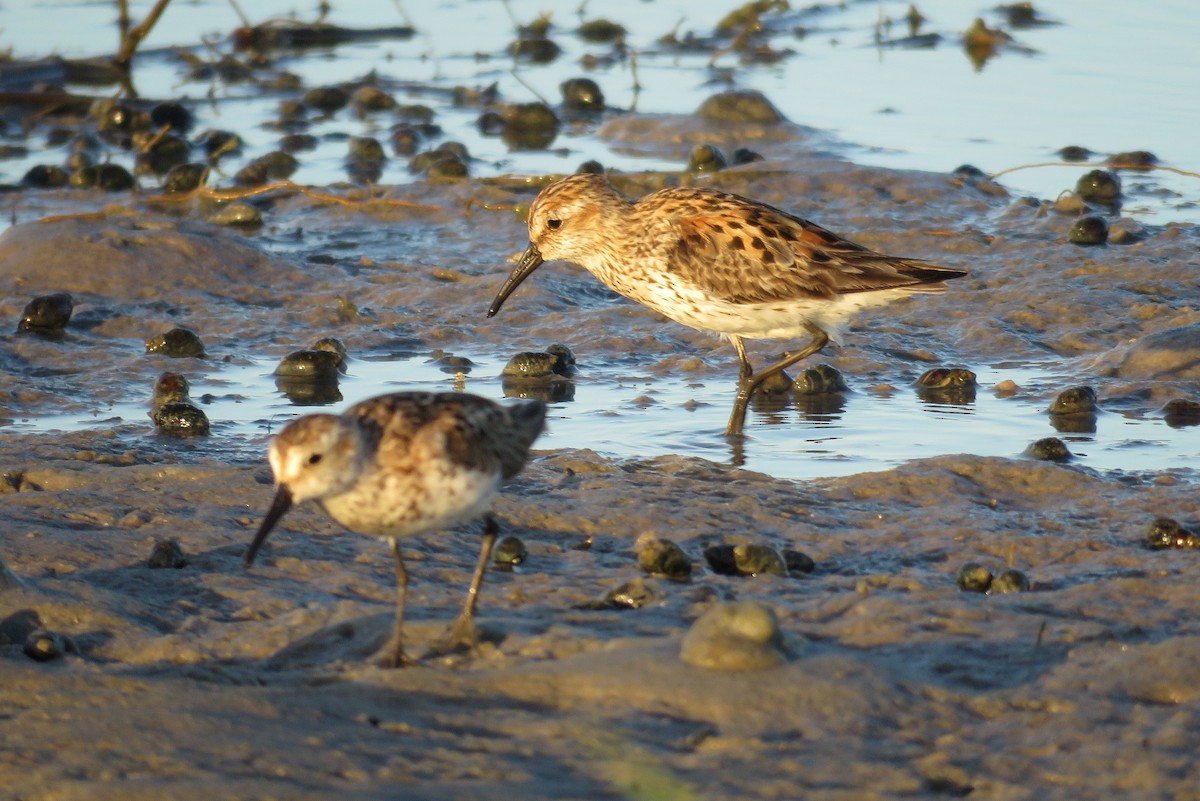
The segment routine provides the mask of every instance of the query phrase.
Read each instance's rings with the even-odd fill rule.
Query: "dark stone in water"
[[[203,410],[188,401],[171,401],[163,404],[148,412],[159,432],[176,436],[204,436],[209,434],[210,430],[209,420]]]
[[[274,373],[276,377],[294,380],[305,380],[316,383],[336,383],[345,358],[335,351],[306,349],[293,352],[283,358]]]
[[[52,165],[35,165],[26,172],[21,181],[22,185],[35,188],[62,188],[68,185],[70,178],[68,172],[60,167]]]
[[[1075,192],[1087,202],[1110,206],[1116,205],[1120,201],[1121,195],[1121,181],[1114,173],[1104,170],[1093,170],[1078,179]]]
[[[1175,428],[1196,425],[1200,425],[1200,402],[1187,399],[1172,399],[1163,407],[1164,421],[1170,426]]]
[[[1200,548],[1200,538],[1171,518],[1159,517],[1153,520],[1147,529],[1147,543],[1150,548],[1156,550],[1186,548]]]
[[[159,138],[149,149],[138,154],[135,166],[135,170],[140,174],[166,175],[174,168],[186,164],[190,154],[190,144],[181,137],[170,133]]]
[[[1030,445],[1026,452],[1031,457],[1039,460],[1063,463],[1068,461],[1073,457],[1064,442],[1056,437],[1047,437],[1036,441]]]
[[[1138,170],[1149,170],[1154,168],[1160,161],[1156,155],[1148,151],[1140,150],[1115,153],[1108,158],[1107,162],[1110,167],[1116,168]]]
[[[194,332],[186,328],[178,327],[156,336],[145,340],[146,353],[163,355],[173,358],[185,358],[190,357],[203,358],[206,354],[200,337]]]
[[[559,358],[548,352],[520,352],[511,357],[502,370],[502,376],[514,379],[548,379],[556,373],[555,368],[559,363]]]
[[[170,402],[185,401],[189,399],[190,386],[185,376],[177,372],[165,371],[159,377],[154,385],[152,403],[157,406]]]
[[[1086,161],[1091,157],[1092,153],[1088,148],[1080,146],[1066,146],[1058,151],[1058,155],[1065,161],[1072,162],[1082,162]]]
[[[986,593],[992,585],[993,577],[991,571],[982,565],[974,562],[968,562],[961,566],[956,574],[956,583],[961,590],[971,592]]]
[[[704,119],[719,122],[775,124],[785,121],[785,117],[762,93],[754,90],[732,90],[714,95],[705,100],[696,111],[696,115]]]
[[[68,293],[56,293],[48,295],[36,297],[26,305],[16,329],[18,333],[61,334],[70,320],[73,310],[73,297]]]
[[[768,546],[756,544],[743,544],[741,545],[715,545],[704,549],[704,556],[713,572],[721,575],[740,576],[754,576],[766,574],[784,576],[788,573],[783,559],[778,552]]]
[[[175,539],[163,539],[155,542],[150,555],[147,560],[147,567],[153,569],[180,569],[186,566],[189,562],[181,547]]]
[[[1107,222],[1100,216],[1090,215],[1080,219],[1073,224],[1068,234],[1068,241],[1072,244],[1084,246],[1102,245],[1106,243],[1109,235],[1109,228]]]
[[[756,395],[782,395],[787,393],[793,389],[793,380],[786,372],[781,370],[768,378],[758,385],[755,390]]]
[[[848,391],[848,387],[839,371],[827,364],[821,364],[813,368],[806,369],[797,376],[793,383],[793,389],[796,396],[813,396],[840,393]]]
[[[1025,592],[1030,590],[1031,584],[1028,578],[1020,571],[1013,569],[1006,569],[997,575],[992,581],[988,591],[989,595],[1005,594],[1016,592]]]
[[[43,629],[38,629],[27,636],[23,644],[23,653],[30,658],[38,662],[47,662],[61,658],[66,650],[66,644],[62,635]]]
[[[497,542],[493,550],[492,559],[497,567],[511,569],[515,566],[522,564],[528,556],[527,548],[521,540],[514,536],[507,536]]]
[[[573,376],[576,371],[576,358],[570,347],[561,343],[555,343],[547,347],[546,352],[555,358],[552,369],[555,373],[567,377]]]
[[[196,144],[200,145],[210,160],[216,160],[225,155],[232,155],[241,151],[241,138],[236,134],[228,131],[216,130],[207,130],[196,139]]]
[[[977,389],[977,375],[967,368],[950,368],[940,367],[928,370],[919,377],[916,383],[918,397],[927,402],[964,405],[974,402]]]
[[[398,104],[395,98],[376,86],[364,85],[356,89],[350,97],[350,102],[356,112],[360,117],[373,113],[394,110]]]
[[[207,176],[209,168],[207,164],[199,163],[185,163],[173,167],[167,174],[164,180],[163,188],[166,193],[171,194],[187,193],[195,190],[202,184]]]
[[[541,150],[552,144],[559,130],[560,122],[550,107],[543,103],[508,104],[501,110],[504,126],[501,136],[510,149],[519,150]]]
[[[346,106],[349,101],[349,96],[345,90],[336,86],[317,87],[310,90],[303,95],[302,100],[305,105],[318,110],[326,114],[330,114],[337,111]]]
[[[765,160],[763,156],[757,152],[741,147],[734,150],[731,156],[731,163],[734,165],[741,165]]]
[[[580,38],[586,41],[598,43],[614,42],[623,38],[627,30],[620,24],[604,19],[596,19],[587,21],[581,24],[576,33]]]
[[[805,553],[791,549],[782,549],[781,554],[783,558],[785,567],[789,576],[796,578],[812,573],[815,568],[815,561]]]
[[[537,64],[543,64],[551,62],[560,55],[561,49],[555,42],[543,36],[532,36],[521,38],[511,43],[509,49],[512,55],[521,60]]]
[[[598,606],[602,608],[635,609],[642,607],[657,597],[657,593],[646,583],[645,579],[639,576],[614,588],[608,592]]]
[[[653,538],[639,542],[637,546],[639,566],[648,574],[683,582],[690,581],[692,573],[692,562],[679,546],[670,540]]]
[[[81,189],[92,188],[97,188],[107,191],[125,191],[131,189],[135,186],[135,180],[131,173],[120,165],[110,163],[81,168],[71,175],[69,182],[72,187]]]
[[[720,148],[714,145],[703,144],[695,147],[691,152],[686,169],[691,172],[718,171],[726,168],[729,162],[725,155]]]
[[[605,106],[604,96],[598,84],[589,78],[572,78],[560,84],[560,91],[562,95],[564,107],[569,110],[579,112],[595,112],[602,111]]]
[[[186,134],[194,126],[194,118],[190,111],[179,102],[165,102],[157,105],[150,111],[150,119],[153,125],[157,127],[169,126],[174,131]]]
[[[1096,394],[1094,389],[1088,386],[1080,386],[1065,390],[1058,395],[1048,408],[1051,415],[1067,415],[1092,413],[1097,410]]]

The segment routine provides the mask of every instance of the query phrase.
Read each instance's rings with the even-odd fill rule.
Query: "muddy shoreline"
[[[480,612],[490,639],[478,655],[387,672],[363,664],[388,631],[392,583],[385,549],[367,538],[344,534],[312,509],[293,513],[250,572],[240,558],[271,495],[269,470],[261,459],[222,453],[220,430],[201,445],[159,440],[145,426],[55,433],[0,427],[0,557],[20,583],[0,590],[0,718],[4,729],[0,781],[8,798],[390,797],[565,798],[882,798],[968,795],[973,798],[1188,797],[1200,779],[1193,757],[1200,744],[1200,638],[1194,550],[1149,551],[1143,541],[1156,515],[1196,523],[1195,471],[1168,465],[1153,473],[1099,473],[1082,466],[953,454],[844,478],[796,482],[680,455],[620,460],[573,448],[542,451],[495,505],[504,529],[526,541],[531,557],[514,574],[491,573]],[[578,269],[547,270],[495,321],[482,314],[523,234],[514,210],[537,191],[497,181],[386,187],[387,197],[436,205],[437,212],[374,204],[345,209],[293,194],[261,199],[268,226],[241,238],[207,225],[193,206],[162,213],[131,197],[128,214],[13,228],[0,238],[0,318],[14,321],[34,294],[71,291],[78,312],[64,339],[0,336],[0,416],[14,420],[148,392],[157,374],[182,362],[144,354],[143,338],[180,324],[202,333],[211,358],[185,367],[211,377],[250,352],[279,357],[319,336],[339,335],[357,358],[384,358],[399,351],[504,353],[542,347],[575,330],[592,371],[617,371],[632,363],[714,379],[733,373],[732,350],[610,296]],[[947,295],[860,315],[834,362],[864,383],[897,381],[938,361],[1056,360],[1119,413],[1153,414],[1168,398],[1196,395],[1197,310],[1177,288],[1192,285],[1199,234],[1193,226],[1161,226],[1133,245],[1083,249],[1065,243],[1073,218],[957,176],[877,171],[805,153],[804,131],[762,142],[768,162],[697,178],[795,210],[879,250],[934,258],[972,270]],[[774,608],[794,658],[781,667],[749,672],[704,671],[677,659],[686,628],[714,602],[755,599]],[[413,641],[430,643],[455,611],[472,565],[477,531],[469,528],[410,544]],[[633,542],[647,533],[676,540],[700,567],[690,584],[645,577],[647,602],[639,609],[592,609],[609,590],[640,577]],[[702,566],[706,544],[749,542],[801,549],[818,563],[807,578],[717,576]],[[991,596],[958,591],[954,573],[970,561],[1027,573],[1032,591]],[[38,664],[21,651],[30,609],[39,625],[66,638],[63,658]],[[144,566],[155,540],[176,538],[189,562],[177,571]],[[49,214],[91,210],[74,195],[29,197]],[[702,121],[666,119],[657,147],[678,147],[678,127],[703,129]],[[653,187],[661,175],[617,179],[630,196]],[[370,313],[339,319],[339,297]]]

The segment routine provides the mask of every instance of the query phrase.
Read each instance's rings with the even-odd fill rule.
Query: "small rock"
[[[958,569],[956,576],[956,583],[961,590],[969,592],[986,593],[992,585],[993,576],[990,570],[976,562],[968,562]]]
[[[789,658],[776,616],[770,608],[760,603],[744,601],[715,605],[698,618],[684,637],[681,649],[681,658],[685,663],[698,667],[723,670],[747,670],[768,668],[783,664]]]
[[[810,557],[802,552],[791,549],[782,549],[781,554],[787,572],[789,576],[796,578],[812,573],[816,565],[814,560]]]
[[[186,566],[189,561],[178,542],[173,539],[163,539],[155,542],[146,564],[149,569],[180,569]]]
[[[635,546],[638,555],[639,567],[650,575],[662,576],[671,580],[685,582],[691,580],[692,570],[692,562],[677,544],[668,540],[651,537],[640,538]]]
[[[1064,415],[1094,413],[1097,409],[1097,403],[1095,390],[1088,386],[1080,386],[1065,390],[1058,395],[1048,408],[1051,415]]]
[[[248,203],[238,201],[222,204],[206,218],[211,224],[235,227],[254,227],[262,225],[264,221],[261,211]]]
[[[641,608],[658,596],[642,577],[637,577],[614,588],[605,595],[601,605],[605,608],[634,609]]]
[[[720,148],[714,145],[703,144],[695,147],[690,154],[686,169],[691,172],[705,172],[718,171],[726,168],[729,164],[728,160]]]
[[[1154,550],[1185,548],[1200,548],[1200,538],[1184,527],[1175,520],[1167,517],[1158,517],[1153,520],[1147,529],[1147,545]]]
[[[1200,425],[1200,403],[1194,400],[1177,398],[1167,402],[1162,410],[1164,414],[1164,421],[1171,427],[1183,427],[1195,425]]]
[[[149,412],[150,417],[159,431],[163,433],[178,436],[203,436],[210,434],[210,426],[207,416],[200,408],[189,402],[183,401],[175,401],[162,404]]]
[[[1056,437],[1046,437],[1036,441],[1029,446],[1026,453],[1033,458],[1038,460],[1062,463],[1069,461],[1072,455],[1063,441]]]
[[[318,383],[336,383],[344,363],[344,356],[335,350],[318,349],[305,349],[290,353],[281,360],[274,373],[275,377],[293,380],[302,380]]]
[[[506,536],[496,543],[492,556],[492,561],[499,567],[510,569],[523,563],[529,554],[522,540],[514,536]]]
[[[171,402],[187,401],[189,398],[190,386],[185,376],[176,372],[167,371],[162,373],[156,381],[153,389],[152,404],[158,406]]]
[[[840,393],[848,391],[848,387],[839,371],[827,364],[821,364],[813,368],[806,369],[797,376],[793,383],[794,393],[799,396],[807,396]]]
[[[555,367],[560,361],[555,355],[548,352],[521,352],[514,355],[505,366],[502,371],[502,377],[518,379],[537,379],[548,378],[555,374]]]
[[[25,655],[38,662],[46,662],[61,658],[65,652],[66,648],[63,637],[56,633],[43,629],[38,629],[27,636],[23,644],[23,651]]]
[[[163,334],[145,340],[145,347],[146,353],[162,355],[173,358],[184,358],[189,357],[202,358],[206,355],[200,336],[188,329],[179,327],[172,329]]]
[[[1068,234],[1068,241],[1072,244],[1084,246],[1102,245],[1107,242],[1109,234],[1109,227],[1104,218],[1094,215],[1090,215],[1080,219],[1073,224]]]
[[[695,112],[697,116],[710,121],[744,123],[775,124],[785,121],[785,117],[762,93],[754,90],[732,90],[714,95],[706,99]]]
[[[20,333],[29,332],[47,334],[61,334],[68,323],[73,312],[73,297],[68,293],[63,292],[36,297],[25,306],[16,330]]]
[[[1108,206],[1116,205],[1121,199],[1121,181],[1114,173],[1104,170],[1092,170],[1080,178],[1076,185],[1075,191],[1082,199],[1088,202]]]
[[[501,136],[510,149],[519,150],[538,150],[546,148],[554,141],[559,130],[560,123],[553,111],[545,103],[534,103],[510,104],[502,109],[501,114],[504,125]]]
[[[1029,591],[1031,586],[1028,579],[1022,572],[1012,569],[1006,569],[1000,573],[993,579],[987,593],[993,595]]]
[[[1072,162],[1084,162],[1091,158],[1093,154],[1088,148],[1080,146],[1066,146],[1057,151],[1058,154],[1063,161]]]
[[[572,78],[559,85],[563,100],[563,106],[570,110],[580,112],[594,112],[603,111],[605,104],[604,95],[596,82],[587,78]]]

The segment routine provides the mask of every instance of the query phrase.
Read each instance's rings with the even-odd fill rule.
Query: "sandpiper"
[[[530,244],[492,302],[487,316],[495,315],[512,292],[545,260],[567,260],[585,268],[613,290],[687,326],[720,334],[732,341],[740,360],[739,386],[725,435],[740,438],[750,397],[763,381],[838,339],[840,325],[854,310],[890,302],[913,292],[942,292],[944,281],[966,275],[966,270],[938,266],[919,260],[882,255],[847,240],[815,224],[771,206],[733,194],[702,187],[675,187],[656,191],[632,203],[616,191],[602,175],[571,175],[544,188],[531,206],[528,221]],[[809,345],[754,373],[742,339],[793,338],[810,335]]]
[[[374,397],[349,407],[342,415],[316,414],[300,417],[284,427],[268,449],[277,489],[274,500],[244,558],[248,568],[276,523],[293,505],[310,499],[318,503],[330,516],[351,531],[388,539],[395,562],[397,587],[396,610],[391,640],[381,653],[380,665],[396,668],[409,662],[403,648],[402,627],[408,578],[398,543],[401,538],[427,533],[482,516],[485,522],[483,544],[462,611],[433,653],[443,653],[477,644],[474,616],[480,586],[499,528],[487,509],[501,482],[518,474],[525,465],[531,445],[544,428],[546,406],[538,400],[503,406],[478,396],[458,393],[401,392]]]

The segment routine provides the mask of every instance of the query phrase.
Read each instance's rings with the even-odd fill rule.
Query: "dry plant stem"
[[[1044,162],[1019,165],[1005,169],[991,175],[989,179],[994,180],[1003,175],[1020,170],[1035,168],[1052,167],[1064,167],[1087,168],[1106,167],[1110,169],[1125,169],[1146,172],[1157,170],[1161,170],[1189,177],[1200,178],[1200,173],[1163,165],[1123,164],[1100,164],[1089,162],[1059,162]]]
[[[129,70],[131,59],[139,44],[152,29],[171,0],[158,0],[143,22],[129,30],[124,37],[119,51],[114,59],[116,65],[126,71]]]
[[[317,200],[350,207],[361,207],[373,204],[378,204],[432,211],[441,211],[441,207],[402,200],[385,198],[374,198],[364,201],[352,200],[314,190],[290,181],[278,181],[263,186],[238,189],[218,189],[202,186],[190,192],[176,195],[158,195],[145,198],[147,203],[173,203],[186,202],[199,198],[218,200],[233,200],[265,194],[279,190],[292,190]]]
[[[229,3],[235,13],[239,18],[244,26],[248,28],[253,26],[252,24],[247,16],[243,12],[236,0],[229,0]]]

